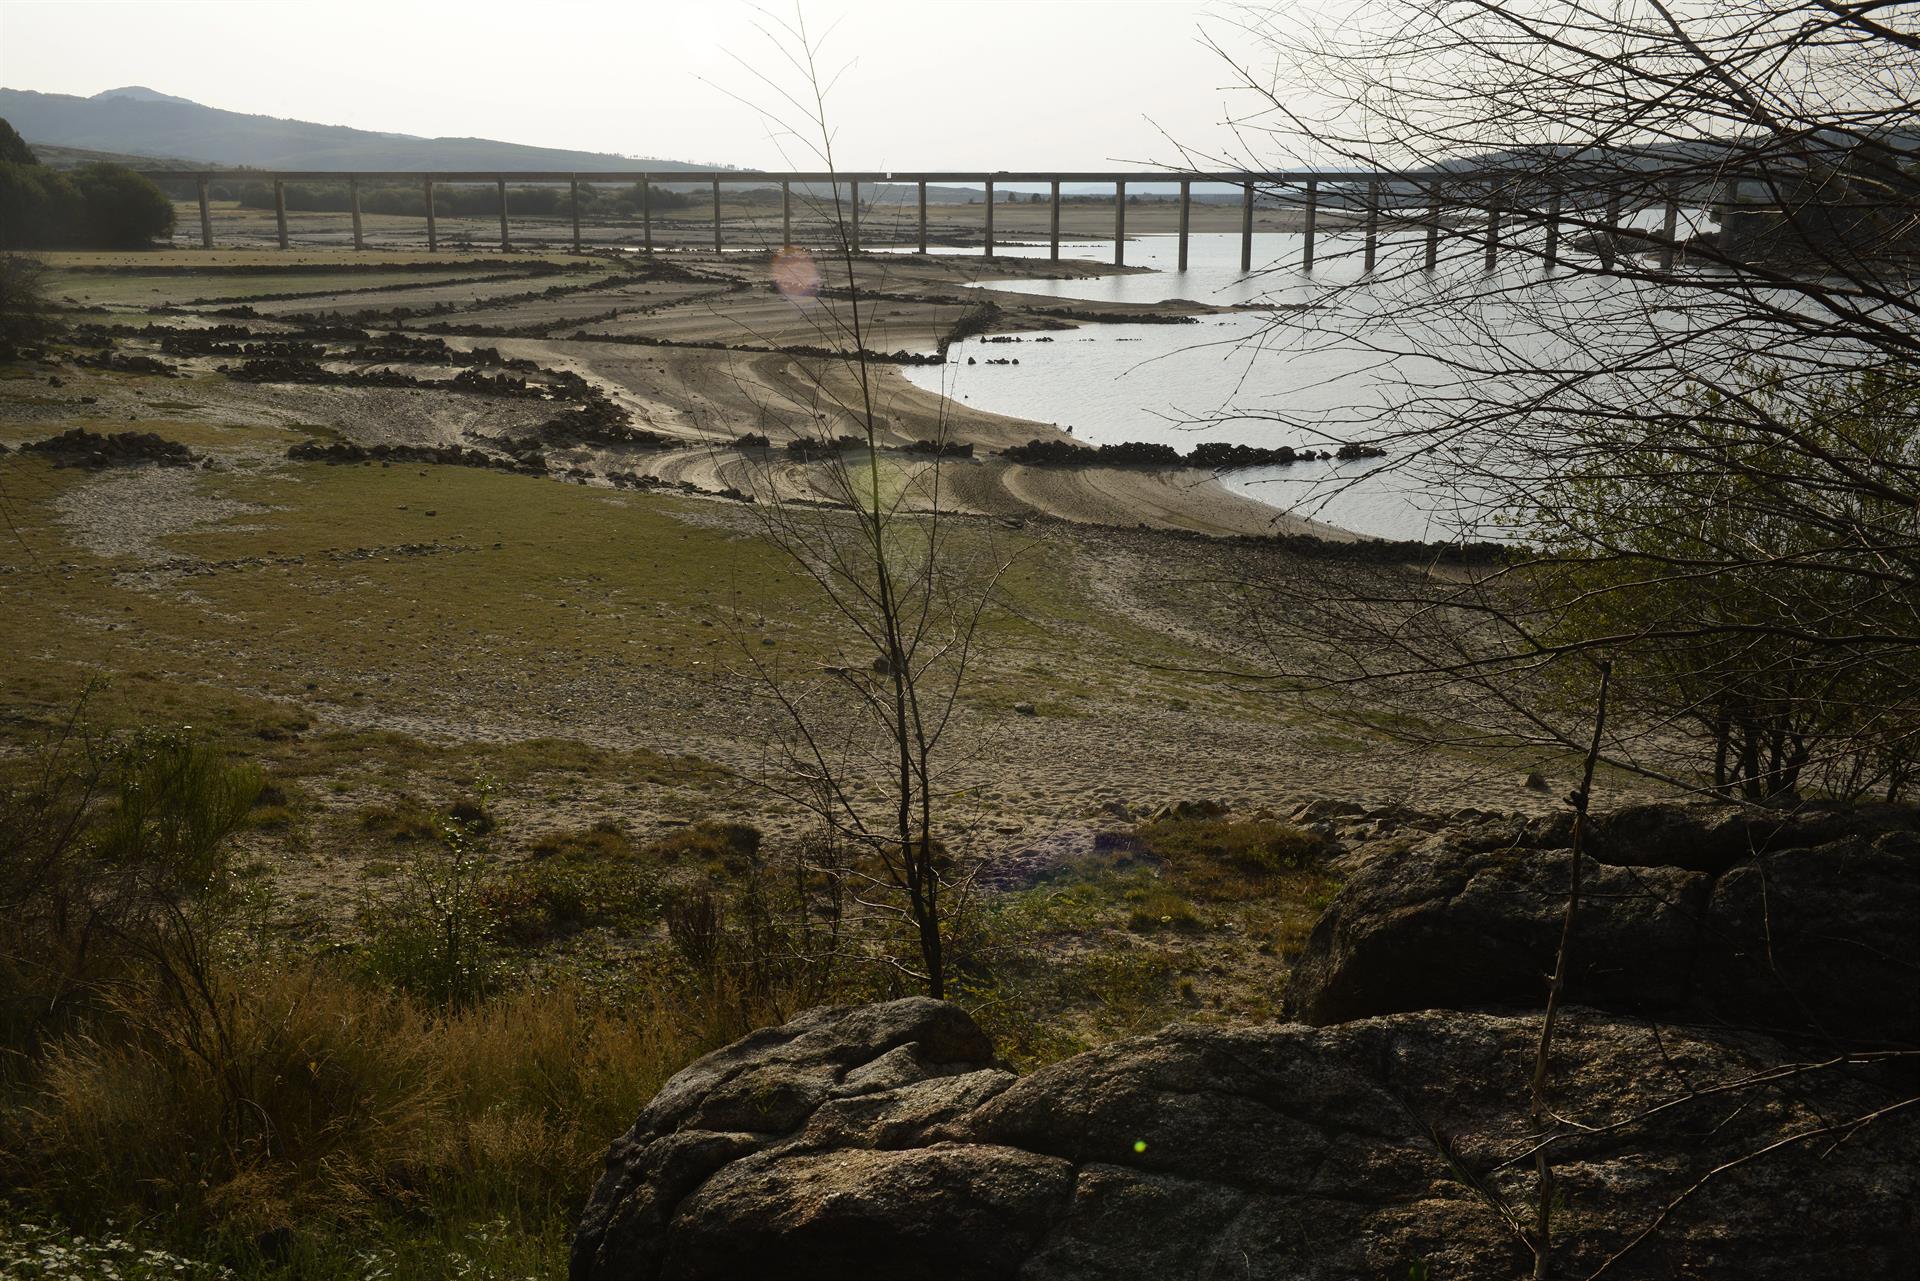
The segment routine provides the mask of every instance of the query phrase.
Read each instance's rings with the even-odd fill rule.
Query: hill
[[[112,163],[145,170],[175,170],[187,172],[217,167],[210,162],[174,157],[158,157],[133,154],[121,151],[107,151],[40,143],[34,143],[29,146],[41,163],[56,169],[70,169],[92,163]]]
[[[220,110],[137,86],[111,90],[89,97],[0,89],[0,114],[30,143],[143,157],[198,157],[215,164],[289,170],[559,170],[570,171],[711,169],[715,166],[542,147],[475,138],[427,138]]]

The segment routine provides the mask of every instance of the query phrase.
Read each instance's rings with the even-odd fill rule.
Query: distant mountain
[[[161,93],[145,86],[126,86],[119,88],[102,91],[91,98],[96,101],[117,98],[122,98],[140,101],[172,103],[190,105],[197,105],[189,99]]]
[[[714,168],[704,165],[532,146],[474,138],[423,138],[220,110],[140,86],[128,86],[89,97],[0,89],[0,114],[30,143],[156,158],[192,156],[220,165],[286,170],[380,170],[595,171],[643,169],[662,172]]]

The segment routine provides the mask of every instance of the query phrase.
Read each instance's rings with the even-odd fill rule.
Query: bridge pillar
[[[1050,185],[1050,260],[1057,261],[1060,255],[1061,185],[1059,179],[1053,179]]]
[[[859,183],[852,180],[849,184],[850,192],[850,247],[853,252],[858,252],[860,247],[860,226],[859,222],[860,204]]]
[[[197,183],[198,206],[202,247],[209,250],[213,247],[209,200],[209,184],[207,178],[200,178]]]
[[[1721,231],[1717,245],[1718,254],[1729,261],[1737,246],[1740,227],[1738,223],[1742,182],[1737,178],[1731,178],[1725,183],[1721,219]]]
[[[1622,199],[1618,188],[1610,191],[1605,210],[1605,236],[1602,258],[1604,267],[1611,270],[1617,260],[1617,239]]]
[[[579,178],[575,175],[570,178],[570,206],[572,237],[572,250],[576,255],[582,251],[580,194]]]
[[[1432,272],[1437,266],[1439,237],[1441,225],[1442,195],[1440,186],[1436,183],[1430,191],[1429,213],[1426,229],[1425,260],[1425,269]]]
[[[283,180],[274,179],[274,188],[277,236],[279,249],[289,249],[285,192]]]
[[[1179,187],[1178,250],[1177,269],[1182,272],[1188,270],[1191,202],[1191,181],[1182,180]]]
[[[985,186],[984,256],[990,259],[994,257],[994,202],[995,188],[993,180],[987,180]]]
[[[359,251],[365,249],[359,189],[357,178],[350,177],[348,181],[352,228],[354,248]]]
[[[927,254],[929,249],[927,225],[927,182],[921,179],[917,184],[918,234],[918,252],[923,255]]]
[[[781,190],[782,247],[791,247],[793,243],[791,220],[791,183],[783,180],[780,186]]]
[[[430,177],[424,180],[424,195],[428,246],[429,252],[437,251],[437,222],[434,205],[435,195],[435,183]]]
[[[1114,261],[1115,265],[1124,265],[1125,257],[1125,229],[1126,183],[1122,181],[1115,181],[1115,204]]]
[[[1556,187],[1551,193],[1546,218],[1544,252],[1544,264],[1546,271],[1551,272],[1557,267],[1559,255],[1559,231],[1562,214],[1563,199],[1561,191]]]
[[[717,254],[723,252],[721,201],[720,181],[714,178],[711,183],[713,249]]]
[[[1380,208],[1380,183],[1376,180],[1369,182],[1367,195],[1363,271],[1370,274],[1375,268],[1377,251]]]
[[[507,187],[505,178],[496,179],[499,208],[499,225],[501,250],[508,253],[511,249],[508,221],[507,196]]]
[[[643,174],[639,182],[643,225],[643,251],[649,255],[654,252],[650,194],[650,176]]]
[[[1661,254],[1661,269],[1666,272],[1671,272],[1674,268],[1676,259],[1677,223],[1678,206],[1674,193],[1670,188],[1665,202]]]
[[[1501,202],[1503,191],[1503,180],[1496,178],[1489,189],[1486,240],[1484,255],[1484,269],[1490,271],[1496,266],[1502,222]]]
[[[1243,273],[1250,271],[1252,262],[1252,239],[1255,187],[1254,183],[1250,180],[1244,184],[1242,206],[1240,268]]]
[[[1303,269],[1310,271],[1314,264],[1316,247],[1318,180],[1309,179],[1306,184],[1306,202],[1303,245]]]

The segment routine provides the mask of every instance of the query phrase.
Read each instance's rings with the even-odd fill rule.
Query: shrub
[[[29,146],[8,121],[0,118],[0,164],[36,165],[39,161]]]
[[[437,1005],[450,1008],[468,1006],[492,989],[497,977],[495,938],[498,922],[487,893],[492,871],[475,834],[450,820],[438,826],[439,846],[408,864],[391,896],[364,901],[358,919],[366,938],[362,954],[364,968],[371,977],[406,990]]]
[[[483,908],[491,918],[496,935],[503,941],[525,946],[540,944],[587,928],[611,926],[637,930],[654,921],[659,906],[658,877],[649,869],[637,867],[629,860],[614,862],[591,858],[554,858],[518,866],[489,880],[482,890]]]
[[[54,246],[74,240],[84,219],[84,198],[66,176],[39,164],[0,161],[0,248],[24,248]]]
[[[174,226],[174,203],[155,184],[124,166],[93,163],[65,175],[31,160],[0,160],[0,247],[15,248],[69,245],[92,248],[140,248],[160,237],[170,236]]]
[[[0,256],[0,361],[13,360],[56,335],[61,327],[51,314],[44,292],[45,268],[37,260],[15,255]],[[5,225],[8,213],[0,207],[0,227]],[[0,183],[4,183],[4,174],[0,172]]]
[[[530,852],[535,859],[557,858],[578,861],[611,860],[629,860],[636,854],[624,828],[615,821],[603,819],[586,828],[572,831],[551,833],[533,843]]]
[[[189,731],[141,733],[122,739],[89,738],[72,728],[33,756],[8,763],[0,778],[0,920],[0,1026],[8,1045],[30,1049],[78,1009],[127,999],[125,990],[160,983],[183,989],[191,980],[178,967],[197,967],[207,934],[219,928],[236,904],[227,840],[244,821],[261,781],[255,770],[228,766],[211,745]]]
[[[122,165],[94,164],[75,169],[71,180],[85,202],[80,241],[90,248],[142,248],[159,238],[171,237],[175,219],[173,202],[152,182]]]

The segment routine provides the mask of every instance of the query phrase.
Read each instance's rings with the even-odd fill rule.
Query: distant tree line
[[[491,184],[437,184],[434,189],[434,213],[440,217],[488,217],[499,213],[499,190]],[[425,194],[421,184],[366,183],[360,187],[360,203],[363,213],[416,217],[425,217]],[[570,213],[570,189],[564,184],[527,184],[507,187],[507,209],[510,215],[565,217]],[[642,206],[641,185],[602,187],[583,182],[579,187],[582,216],[623,218],[639,216]],[[286,183],[284,190],[287,210],[305,212],[348,212],[352,204],[347,182]],[[236,200],[245,209],[273,210],[276,203],[271,182],[245,182],[238,186],[216,185],[209,188],[211,198]],[[648,199],[656,212],[686,209],[702,202],[697,195],[673,191],[655,183]]]
[[[108,249],[144,247],[157,238],[170,236],[174,225],[174,205],[153,183],[123,166],[93,163],[65,173],[43,165],[10,124],[0,119],[0,248],[85,248]]]

